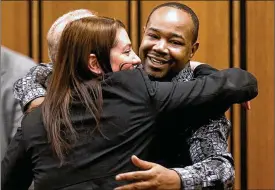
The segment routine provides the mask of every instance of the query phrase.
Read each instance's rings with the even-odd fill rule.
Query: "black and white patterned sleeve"
[[[49,63],[50,64],[44,64],[42,63],[36,66],[35,66],[29,71],[27,75],[22,78],[18,80],[14,83],[14,95],[16,99],[18,99],[23,110],[24,110],[25,106],[33,100],[37,98],[42,97],[46,95],[46,89],[48,82],[48,76],[52,73],[53,65]]]
[[[220,119],[216,120],[211,120],[209,125],[201,126],[197,131],[193,133],[192,137],[188,141],[190,147],[189,151],[191,156],[193,165],[182,168],[172,168],[180,175],[182,182],[182,189],[233,189],[234,179],[235,177],[234,162],[233,158],[231,154],[228,150],[227,138],[231,129],[231,125],[229,121],[223,115]]]

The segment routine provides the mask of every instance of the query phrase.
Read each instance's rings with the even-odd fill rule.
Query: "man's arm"
[[[132,158],[132,163],[144,171],[130,172],[118,175],[115,179],[120,180],[136,181],[129,184],[118,188],[115,190],[145,189],[156,189],[154,190],[163,189],[161,190],[168,189],[180,190],[189,189],[201,189],[205,188],[210,189],[233,189],[234,177],[235,177],[234,168],[234,162],[232,156],[228,151],[227,139],[230,129],[230,124],[224,116],[218,120],[212,121],[210,125],[206,125],[199,128],[192,136],[189,141],[191,158],[192,158],[193,165],[182,168],[173,168],[172,170],[176,171],[177,175],[170,170],[160,165],[135,158]]]
[[[231,125],[224,115],[218,118],[220,119],[208,120],[209,124],[201,127],[196,131],[192,133],[192,137],[188,140],[189,150],[193,165],[182,168],[173,168],[181,177],[182,189],[194,189],[198,188],[201,189],[206,187],[208,188],[214,188],[229,189],[233,187],[234,179],[234,161],[232,157],[231,153],[228,152],[228,146],[227,141],[229,133],[231,129]],[[208,75],[218,71],[214,68],[211,70],[206,70],[207,72],[200,73],[198,76],[200,77]],[[192,64],[195,65],[199,62],[191,62],[191,70],[192,68]],[[248,109],[249,107],[243,106]]]
[[[235,175],[234,168],[234,161],[231,154],[228,151],[228,147],[227,140],[231,125],[227,119],[224,116],[217,120],[211,120],[211,124],[200,127],[192,136],[188,141],[190,148],[189,149],[193,165],[182,168],[173,168],[180,175],[182,184],[182,189],[200,189],[204,188],[223,189],[233,189],[234,179]]]
[[[28,74],[24,77],[16,81],[14,85],[14,94],[15,98],[19,100],[21,106],[24,111],[28,109],[29,103],[36,99],[40,97],[44,97],[46,94],[46,89],[48,82],[48,78],[51,73],[52,73],[53,65],[51,64],[40,64],[30,69]]]
[[[141,169],[143,171],[137,171],[125,173],[120,174],[116,176],[116,180],[121,181],[119,180],[124,180],[131,181],[131,183],[126,185],[115,188],[115,190],[124,190],[141,189],[145,190],[149,189],[160,190],[180,190],[181,188],[181,180],[178,174],[175,170],[169,169],[166,168],[158,164],[139,159],[138,157],[132,155],[131,159],[133,164],[137,167]]]

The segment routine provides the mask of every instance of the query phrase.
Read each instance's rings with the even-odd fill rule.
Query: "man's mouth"
[[[168,64],[172,61],[157,58],[149,56],[148,55],[149,60],[154,64],[161,65]]]

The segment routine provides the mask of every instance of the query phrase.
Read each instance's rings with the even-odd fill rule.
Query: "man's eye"
[[[183,45],[183,43],[178,41],[171,41],[172,44],[179,45]]]
[[[152,38],[157,39],[159,37],[157,35],[150,33],[147,35],[150,36]]]

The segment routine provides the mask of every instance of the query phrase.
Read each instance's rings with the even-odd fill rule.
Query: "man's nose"
[[[164,54],[168,54],[167,44],[165,40],[160,40],[153,46],[153,50],[159,53]]]

